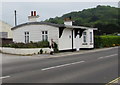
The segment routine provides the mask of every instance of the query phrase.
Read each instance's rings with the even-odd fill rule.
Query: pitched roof
[[[62,27],[66,28],[79,29],[90,29],[97,30],[97,28],[93,28],[80,26],[73,26],[61,24],[57,24],[45,22],[26,22],[28,23],[24,23],[16,26],[10,29],[13,30],[26,25],[48,25],[56,27]]]

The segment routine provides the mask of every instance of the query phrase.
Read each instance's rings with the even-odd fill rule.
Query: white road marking
[[[115,54],[111,55],[102,57],[97,58],[100,59],[101,59],[110,57],[118,55],[119,54]]]
[[[70,63],[61,65],[50,67],[42,69],[41,70],[43,71],[52,69],[62,67],[72,65],[82,63],[86,61],[80,61],[78,62]]]
[[[11,77],[9,76],[2,76],[4,77],[0,77],[0,79],[3,79]]]

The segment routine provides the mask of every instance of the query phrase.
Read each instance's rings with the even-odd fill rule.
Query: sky
[[[118,7],[118,2],[35,2],[31,1],[33,2],[2,2],[2,10],[0,8],[0,10],[3,13],[0,13],[0,17],[1,15],[0,20],[1,20],[13,26],[14,26],[14,10],[18,11],[17,12],[17,24],[21,24],[27,22],[28,22],[28,16],[29,16],[31,11],[35,11],[38,13],[36,14],[40,16],[39,21],[43,21],[47,19],[56,17],[57,16],[59,17],[63,15],[64,14],[69,13],[75,11],[82,11],[84,9],[93,8],[97,6],[98,5],[109,5],[113,7]]]

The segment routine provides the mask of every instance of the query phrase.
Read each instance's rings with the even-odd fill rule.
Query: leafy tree
[[[51,18],[47,20],[45,20],[45,22],[49,22],[57,24],[63,24],[64,20],[64,18],[69,17],[71,17],[74,22],[73,21],[73,25],[83,26],[94,27],[98,28],[99,29],[97,33],[95,34],[104,34],[104,33],[108,34],[115,33],[119,32],[120,34],[120,19],[119,21],[120,15],[120,8],[113,7],[109,6],[103,6],[99,5],[95,8],[85,9],[81,11],[76,11],[69,13],[62,15],[64,16],[59,17]]]

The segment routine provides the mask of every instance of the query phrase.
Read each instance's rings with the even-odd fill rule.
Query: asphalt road
[[[82,54],[71,55],[62,57],[54,58],[47,58],[43,59],[37,58],[26,58],[19,61],[19,60],[13,62],[3,63],[2,66],[3,67],[2,70],[3,74],[1,78],[3,83],[107,83],[116,78],[118,78],[118,48],[111,48],[113,49],[103,50],[105,51],[94,52]],[[19,57],[21,57],[20,55]],[[4,58],[4,55],[3,56]]]

